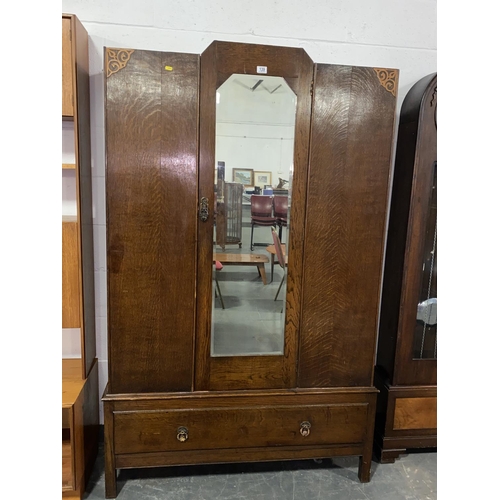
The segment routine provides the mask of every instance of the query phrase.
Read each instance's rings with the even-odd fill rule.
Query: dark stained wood
[[[396,97],[380,84],[375,69],[318,64],[315,75],[304,257],[304,282],[300,344],[299,375],[299,386],[368,386],[372,384],[387,201]]]
[[[355,454],[363,455],[365,449],[373,447],[367,422],[375,408],[376,391],[372,388],[343,389],[304,390],[250,391],[145,395],[131,395],[126,399],[122,396],[106,394],[104,398],[106,425],[106,446],[114,446],[113,454],[118,465],[121,455],[138,454],[143,456],[143,464],[147,463],[160,453],[178,450],[181,463],[187,450],[199,452],[199,463],[210,462],[215,455],[209,450],[223,448],[231,455],[230,448],[253,449],[253,459],[266,460],[274,446],[281,448],[285,454],[289,448],[298,450],[297,446],[308,448],[341,444],[357,449]],[[188,427],[189,439],[182,443],[177,440],[177,430],[179,426]],[[299,431],[302,421],[308,421],[312,424],[309,436],[302,436]]]
[[[200,122],[200,168],[199,199],[207,196],[209,208],[214,206],[213,191],[215,155],[215,101],[216,89],[232,74],[257,74],[257,65],[268,67],[268,75],[285,77],[297,93],[297,116],[295,128],[294,157],[294,171],[290,236],[287,286],[284,352],[284,356],[257,356],[225,358],[221,357],[210,358],[212,275],[212,226],[208,223],[200,223],[198,237],[197,333],[196,350],[196,390],[207,390],[277,388],[295,387],[302,274],[302,261],[304,234],[305,201],[311,101],[310,89],[313,75],[313,62],[302,49],[222,42],[213,42],[201,55]]]
[[[348,445],[331,445],[327,446],[302,447],[296,446],[260,448],[226,449],[205,450],[201,453],[197,450],[124,455],[116,455],[116,468],[159,467],[169,465],[180,465],[226,463],[251,462],[260,462],[282,460],[295,460],[325,458],[336,456],[354,456],[362,454],[362,447],[358,445],[354,446]],[[113,495],[105,498],[114,498]]]
[[[106,105],[108,252],[109,383],[105,396],[106,497],[116,497],[116,468],[354,455],[360,457],[358,475],[361,482],[369,481],[377,394],[372,381],[395,103],[393,89],[383,85],[375,69],[314,64],[302,49],[213,42],[195,63],[195,56],[154,52],[130,51],[123,54],[124,66],[108,76]],[[284,77],[297,96],[290,234],[287,248],[288,262],[284,354],[280,356],[210,357],[213,263],[213,212],[204,223],[197,216],[202,197],[214,208],[215,123],[216,89],[232,74],[257,74],[256,66],[268,66],[268,75]],[[166,72],[182,79],[165,89],[161,84]],[[312,424],[309,436],[300,435],[300,425],[307,420]],[[178,427],[187,427],[189,438],[182,442],[177,439]],[[195,158],[183,171],[179,157]],[[165,103],[170,107],[168,116],[160,112]],[[393,83],[397,88],[397,71],[393,72]],[[196,117],[199,106],[199,141]]]
[[[377,409],[374,442],[374,453],[382,463],[391,463],[408,449],[417,448],[437,448],[437,427],[428,427],[430,421],[436,417],[437,385],[407,386],[397,386],[391,385],[385,372],[377,368],[375,374],[375,383],[380,392],[377,402]],[[424,409],[424,419],[420,417],[411,410],[409,417],[414,422],[420,420],[422,425],[414,425],[409,428],[401,427],[396,421],[396,409],[398,400],[402,401],[417,400],[417,410]],[[432,409],[430,413],[425,408]]]
[[[358,476],[361,483],[366,483],[370,481],[371,477],[371,465],[373,453],[373,442],[375,425],[376,407],[376,395],[373,395],[367,409],[368,410],[365,431],[363,452],[359,459]]]
[[[76,63],[75,72],[75,90],[76,100],[74,113],[77,181],[77,207],[80,232],[81,276],[81,309],[82,339],[82,353],[84,377],[88,376],[96,356],[95,307],[93,223],[93,214],[91,168],[90,108],[89,66],[88,37],[86,30],[76,16],[72,16]]]
[[[207,222],[199,222],[198,229],[197,268],[197,302],[195,364],[195,390],[209,390],[209,385],[211,361],[210,352],[211,346],[210,335],[211,331],[212,291],[213,239],[212,213],[210,213]],[[201,55],[200,62],[200,106],[199,121],[200,125],[199,134],[199,165],[198,204],[204,196],[208,199],[208,207],[215,207],[214,194],[215,136],[216,118],[216,87],[213,82],[217,80],[216,57],[216,44],[212,43]]]
[[[114,417],[115,421],[115,454],[122,454],[197,449],[219,449],[253,447],[306,445],[353,444],[362,442],[364,437],[368,406],[368,404],[283,406],[238,408],[225,409],[215,408],[200,410],[133,412],[116,412]],[[177,440],[177,431],[181,425],[188,430],[188,438],[184,443]],[[300,432],[301,422],[311,422],[310,435],[303,437]]]
[[[378,451],[378,461],[383,464],[388,463],[394,463],[397,458],[403,454],[407,454],[407,449],[413,449],[426,448],[430,451],[437,451],[437,438],[436,434],[431,436],[407,436],[403,438],[395,437],[384,437],[381,446],[377,441]]]
[[[378,391],[375,387],[352,388],[284,389],[210,391],[206,392],[198,391],[186,393],[166,393],[112,394],[106,391],[102,399],[105,402],[112,402],[114,410],[119,411],[165,409],[202,409],[208,407],[230,408],[231,407],[254,406],[258,403],[262,405],[289,404],[293,405],[308,404],[334,404],[374,402]]]
[[[279,460],[355,455],[363,457],[364,461],[360,461],[360,481],[369,479],[370,461],[365,459],[366,450],[372,448],[371,432],[377,392],[373,387],[359,388],[208,392],[121,395],[106,394],[103,398],[105,414],[106,476],[107,498],[116,495],[116,468],[141,467],[203,463]],[[177,439],[177,429],[181,426],[188,427],[188,440],[181,443]],[[305,419],[312,424],[309,436],[299,434],[300,425]]]
[[[387,436],[410,437],[434,435],[437,433],[436,427],[427,427],[427,425],[421,425],[420,427],[412,429],[402,428],[397,428],[396,421],[395,422],[397,401],[400,399],[419,399],[428,401],[427,405],[435,403],[437,398],[437,386],[393,386],[388,384],[386,379],[385,386],[380,388],[381,394],[387,392],[387,402],[384,435]]]
[[[83,423],[84,427],[83,431],[84,447],[84,485],[88,484],[98,452],[99,436],[99,401],[98,362],[97,358],[95,358],[90,370],[84,388]]]
[[[379,344],[376,365],[387,374],[393,385],[435,385],[437,381],[437,362],[431,359],[415,360],[413,354],[417,308],[423,277],[422,272],[423,258],[426,241],[425,237],[430,215],[430,204],[435,162],[437,158],[437,132],[435,118],[437,103],[437,74],[431,74],[421,79],[409,91],[402,105],[398,136],[390,214],[379,331]]]
[[[115,450],[114,447],[114,418],[113,414],[114,406],[113,402],[105,402],[103,406],[104,416],[104,440],[105,462],[105,498],[115,498],[117,494],[116,475]],[[108,391],[109,384],[108,383],[104,392],[104,399]]]
[[[195,312],[197,199],[198,103],[199,55],[143,51],[133,51],[127,65],[106,79],[106,161],[108,277],[109,392],[119,393],[191,390],[193,377],[193,351]]]

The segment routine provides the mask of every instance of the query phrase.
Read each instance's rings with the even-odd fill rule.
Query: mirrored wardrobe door
[[[263,75],[233,74],[218,88],[215,96],[216,104],[216,157],[214,177],[215,189],[212,301],[211,356],[244,356],[283,355],[286,310],[286,290],[288,227],[293,224],[289,216],[292,199],[291,193],[296,106],[297,97],[283,78]]]
[[[305,202],[304,196],[307,175],[313,63],[302,49],[221,42],[214,42],[201,56],[200,123],[200,166],[199,189],[200,213],[208,213],[207,217],[200,218],[198,235],[197,350],[196,389],[282,388],[295,386],[298,320],[299,309],[290,305],[300,303]]]

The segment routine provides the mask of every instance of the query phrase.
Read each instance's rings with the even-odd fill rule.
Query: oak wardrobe
[[[373,377],[388,191],[398,78],[398,70],[314,63],[303,49],[214,41],[201,55],[114,48],[105,48],[106,178],[108,297],[108,383],[104,396],[106,497],[117,496],[117,469],[224,462],[318,458],[339,455],[359,456],[359,479],[369,481],[377,390]],[[277,297],[278,279],[265,285],[258,275],[243,275],[247,267],[216,267],[216,213],[224,204],[224,184],[234,173],[243,185],[249,171],[270,171],[274,163],[288,182],[288,224],[281,241],[286,253],[285,284]],[[242,261],[265,248],[250,251],[244,235],[242,247],[224,249],[242,254]],[[258,150],[257,144],[276,144],[280,139],[280,155],[269,147]],[[272,236],[269,228],[260,228],[264,239]],[[264,172],[259,179],[272,177]]]

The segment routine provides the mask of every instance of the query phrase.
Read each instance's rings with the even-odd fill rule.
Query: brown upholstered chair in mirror
[[[268,226],[276,227],[277,223],[276,218],[273,214],[273,196],[269,195],[251,195],[251,250],[253,250],[255,246],[268,246],[270,243],[254,243],[253,238],[255,226]]]
[[[273,200],[274,206],[274,215],[276,219],[277,225],[279,228],[279,236],[280,242],[282,239],[282,231],[283,227],[287,227],[288,207],[288,196],[282,195],[275,195]]]

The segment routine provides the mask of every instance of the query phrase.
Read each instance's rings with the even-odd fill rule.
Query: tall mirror
[[[232,74],[216,91],[216,150],[214,174],[214,224],[211,356],[282,355],[284,346],[284,324],[286,312],[286,284],[288,237],[291,224],[290,215],[297,97],[283,78],[263,75]]]

